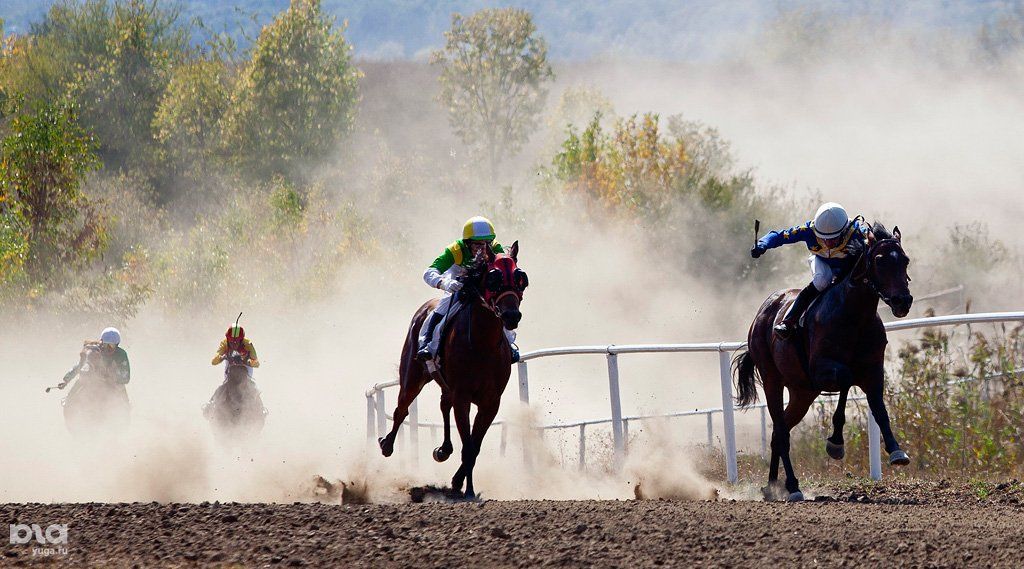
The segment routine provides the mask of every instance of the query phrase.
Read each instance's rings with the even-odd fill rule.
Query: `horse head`
[[[477,292],[485,305],[499,317],[505,328],[512,330],[516,329],[522,317],[520,306],[525,288],[529,285],[527,274],[516,265],[519,248],[517,240],[509,249],[507,253],[496,254],[488,249],[482,257],[468,272],[467,281]]]
[[[909,312],[913,302],[909,287],[910,278],[907,273],[909,258],[904,251],[901,244],[901,234],[897,226],[890,234],[880,223],[875,223],[868,241],[867,248],[858,261],[853,276],[856,283],[866,284],[891,308],[893,315],[899,318],[906,316]]]

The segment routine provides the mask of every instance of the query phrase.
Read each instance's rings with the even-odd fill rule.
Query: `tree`
[[[153,123],[153,132],[172,168],[183,174],[204,175],[201,166],[216,150],[220,142],[220,121],[228,108],[230,93],[230,79],[225,65],[218,57],[196,59],[177,66],[156,111]]]
[[[441,101],[448,110],[450,125],[465,143],[486,153],[492,180],[496,179],[499,161],[503,154],[516,154],[536,126],[547,95],[546,82],[553,79],[553,72],[547,60],[547,44],[539,35],[529,13],[519,8],[483,9],[467,17],[453,13],[451,29],[445,32],[446,45],[432,54],[431,63],[440,67]]]
[[[156,154],[151,126],[158,103],[167,86],[173,65],[184,57],[188,43],[189,29],[178,22],[178,12],[160,7],[158,0],[87,0],[81,3],[64,0],[54,4],[40,23],[33,25],[31,35],[14,38],[2,73],[6,89],[21,95],[28,101],[57,101],[70,97],[77,102],[82,125],[96,136],[99,154],[108,168],[149,168]]]
[[[236,84],[223,122],[225,150],[245,172],[266,175],[272,174],[293,175],[298,173],[299,167],[324,156],[333,149],[352,126],[358,97],[357,84],[360,74],[351,61],[351,48],[340,29],[335,28],[334,19],[323,14],[319,0],[292,0],[290,7],[262,30],[255,44],[251,60],[244,67]]]
[[[28,275],[34,280],[40,280],[54,273],[63,266],[73,266],[97,256],[105,243],[106,235],[103,220],[80,189],[85,175],[98,167],[94,140],[78,126],[73,105],[37,102],[31,112],[15,118],[10,125],[11,133],[0,144],[0,202],[2,210],[3,239],[16,243],[12,235],[21,233],[26,247],[14,246],[15,255],[21,255]],[[2,254],[9,256],[10,249]]]

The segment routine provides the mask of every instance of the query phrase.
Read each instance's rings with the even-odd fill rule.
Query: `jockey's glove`
[[[750,252],[752,258],[758,258],[766,252],[766,248],[765,248],[760,245],[755,245]]]
[[[463,288],[463,284],[457,280],[451,279],[445,279],[442,283],[442,288],[447,292],[454,294],[461,290]]]

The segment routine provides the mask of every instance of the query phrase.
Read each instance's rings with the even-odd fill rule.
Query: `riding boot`
[[[503,329],[505,336],[510,348],[511,354],[511,363],[514,364],[520,361],[520,353],[518,347],[515,343],[516,335],[515,330]]]
[[[432,359],[434,355],[430,350],[430,345],[434,332],[435,327],[439,324],[443,316],[435,311],[430,316],[424,325],[426,328],[425,334],[421,334],[421,339],[416,356],[419,361],[426,361]]]
[[[811,283],[801,290],[797,297],[791,305],[781,323],[774,327],[774,331],[780,338],[785,339],[789,338],[798,327],[800,318],[805,310],[809,307],[810,303],[816,298],[819,292],[813,283]]]

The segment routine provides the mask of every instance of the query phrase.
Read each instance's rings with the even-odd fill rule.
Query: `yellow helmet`
[[[493,225],[487,218],[480,216],[475,216],[466,221],[463,231],[463,240],[474,240],[491,241],[495,239],[495,233]]]

